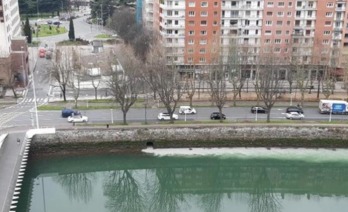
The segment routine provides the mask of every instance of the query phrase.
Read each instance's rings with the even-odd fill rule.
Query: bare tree
[[[17,94],[15,90],[16,80],[16,76],[18,79],[21,74],[22,73],[14,73],[11,68],[11,62],[10,58],[2,58],[0,61],[1,70],[4,70],[0,72],[0,79],[3,79],[1,80],[0,81],[0,85],[4,87],[3,88],[7,89],[11,89],[15,98],[17,98]],[[24,80],[23,79],[23,84],[25,84]],[[1,93],[0,96],[2,96]]]
[[[80,53],[78,53],[76,49],[72,49],[71,53],[72,63],[72,79],[68,81],[68,85],[73,91],[73,96],[75,104],[75,108],[77,108],[77,102],[80,95],[80,86],[82,74],[82,67]]]
[[[261,101],[263,101],[268,111],[267,116],[267,122],[270,122],[270,118],[271,110],[274,105],[281,94],[281,88],[280,90],[282,84],[279,78],[279,69],[281,66],[280,62],[280,58],[274,54],[270,53],[270,47],[265,47],[269,49],[260,58],[260,63],[258,68],[257,75],[255,82],[255,89],[259,96]]]
[[[221,60],[218,59],[216,63],[212,65],[208,65],[207,68],[207,83],[209,86],[209,91],[211,95],[211,100],[217,107],[219,111],[220,115],[220,122],[223,122],[222,113],[222,109],[226,103],[227,99],[227,83],[228,81],[226,76],[226,72],[223,65]]]
[[[193,107],[193,98],[195,94],[196,90],[196,76],[194,72],[191,74],[186,74],[184,78],[185,82],[185,88],[184,90],[187,95],[188,99],[189,97],[190,107]]]
[[[291,58],[290,64],[290,68],[288,76],[288,81],[291,79],[292,82],[294,80],[296,83],[296,87],[299,91],[301,96],[301,105],[303,108],[304,104],[305,93],[309,85],[308,74],[308,66],[305,65],[303,61],[302,61],[297,57],[295,56]],[[289,94],[292,95],[292,92]],[[291,89],[290,89],[291,91],[293,90]]]
[[[144,79],[148,84],[151,90],[155,93],[157,93],[161,101],[164,105],[170,115],[172,124],[174,122],[173,118],[173,114],[176,108],[178,103],[182,97],[184,86],[180,80],[180,76],[176,67],[173,63],[173,61],[168,61],[164,49],[158,44],[151,47],[147,60],[146,68],[143,74]]]
[[[236,100],[238,95],[241,95],[241,91],[244,85],[246,78],[243,73],[242,71],[242,67],[246,64],[248,63],[248,46],[238,46],[235,41],[230,45],[229,52],[229,53],[226,66],[229,74],[229,82],[230,82],[232,86],[233,102],[233,106],[236,106]]]
[[[50,74],[52,79],[53,79],[57,82],[59,87],[60,87],[61,91],[64,101],[67,101],[66,96],[66,92],[68,85],[69,82],[73,73],[72,49],[73,48],[68,48],[63,50],[58,48],[55,52],[54,57],[52,61],[52,67],[49,71],[48,74]]]
[[[140,61],[135,56],[133,51],[128,47],[124,46],[121,50],[114,55],[110,55],[111,60],[110,63],[110,67],[111,77],[107,84],[110,91],[115,100],[120,106],[123,113],[123,124],[127,124],[126,116],[129,109],[133,106],[137,99],[138,95],[142,88],[141,83],[142,78],[140,72],[142,66]]]

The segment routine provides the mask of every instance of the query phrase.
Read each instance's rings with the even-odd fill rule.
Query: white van
[[[196,114],[196,110],[195,109],[190,107],[191,106],[180,106],[179,110],[179,114]]]

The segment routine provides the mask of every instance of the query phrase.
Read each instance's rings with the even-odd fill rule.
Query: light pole
[[[113,124],[114,123],[113,110],[114,109],[110,109],[111,115],[111,123]]]

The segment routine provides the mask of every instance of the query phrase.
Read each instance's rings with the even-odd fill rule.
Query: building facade
[[[18,1],[16,0],[0,0],[0,65],[0,97],[5,87],[18,86],[25,87],[28,82],[27,77],[29,72],[28,67],[28,55],[26,38],[21,36],[21,23],[19,14]]]
[[[167,58],[183,68],[193,66],[197,67],[214,63],[214,58],[220,57],[226,62],[232,46],[238,47],[242,63],[247,64],[245,70],[247,76],[252,77],[255,72],[255,65],[260,61],[260,55],[269,52],[284,59],[284,64],[294,63],[330,65],[341,69],[345,61],[344,49],[348,47],[348,25],[347,0],[222,0],[145,0],[143,7],[144,24],[160,32],[163,43],[167,50]],[[157,20],[160,24],[155,24]]]

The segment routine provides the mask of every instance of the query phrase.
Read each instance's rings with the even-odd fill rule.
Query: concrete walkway
[[[0,151],[0,212],[6,212],[10,211],[11,202],[14,191],[18,173],[25,145],[25,131],[21,132],[17,132],[8,134],[1,146]],[[20,139],[20,143],[17,142],[18,137]]]

